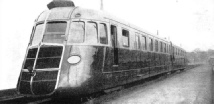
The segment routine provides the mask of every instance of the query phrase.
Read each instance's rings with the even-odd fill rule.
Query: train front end
[[[26,54],[22,67],[20,75],[17,86],[17,89],[20,94],[27,96],[43,96],[56,94],[61,93],[68,93],[69,92],[74,95],[88,93],[93,92],[94,90],[92,75],[92,70],[96,67],[101,66],[102,62],[102,58],[97,58],[100,60],[96,61],[94,59],[100,51],[102,55],[100,57],[105,53],[103,53],[104,47],[96,47],[87,43],[94,43],[92,42],[82,42],[86,40],[85,33],[85,21],[76,20],[71,17],[73,12],[75,11],[76,7],[59,7],[59,9],[57,6],[63,6],[64,4],[69,5],[67,3],[62,3],[58,4],[50,3],[49,6],[51,9],[43,12],[38,18],[35,23]],[[54,6],[58,8],[51,8]],[[77,35],[71,35],[75,33]],[[93,28],[93,25],[90,27]]]

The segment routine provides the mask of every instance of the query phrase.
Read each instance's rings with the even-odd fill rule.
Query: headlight
[[[75,55],[77,56],[72,56],[67,59],[67,61],[71,64],[76,64],[80,62],[81,58],[82,57]]]

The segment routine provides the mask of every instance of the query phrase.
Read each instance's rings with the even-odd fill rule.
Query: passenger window
[[[180,49],[178,54],[180,55]]]
[[[166,47],[167,46],[166,48],[167,52],[166,50],[167,54],[169,51],[169,47],[167,43]]]
[[[158,42],[159,41],[155,40],[155,51],[158,52]]]
[[[89,22],[87,23],[86,34],[86,41],[89,43],[97,43],[97,41],[98,35],[96,34],[98,34],[97,31],[97,24],[93,22]]]
[[[165,43],[163,43],[163,51],[165,54]]]
[[[163,44],[164,43],[160,42],[160,52],[163,52]]]
[[[142,44],[142,49],[145,50],[147,49],[146,38],[145,36],[142,36],[142,42],[141,40]]]
[[[85,23],[83,22],[72,22],[70,28],[69,32],[68,41],[70,43],[80,43],[84,42],[84,38],[85,34],[84,36],[85,32]]]
[[[152,40],[150,37],[149,42],[150,51],[153,51],[153,38]]]
[[[168,53],[170,53],[170,45],[168,45]]]
[[[138,34],[137,33],[135,37],[137,38],[135,38],[136,44],[136,49],[140,49],[141,45],[140,44],[140,39]]]
[[[179,49],[177,51],[179,56]]]
[[[176,55],[178,55],[178,49],[176,47]]]
[[[180,50],[178,48],[178,55],[180,55]]]
[[[174,46],[174,55],[176,55],[176,48]]]
[[[100,29],[99,27],[100,35],[100,43],[103,44],[107,44],[108,42],[107,29],[106,24],[100,24]]]
[[[166,43],[164,43],[164,48],[163,46],[164,52],[165,54],[166,52]]]
[[[138,49],[142,48],[141,47],[141,43],[139,35],[138,37],[137,35],[138,39]]]
[[[172,45],[172,53],[174,56],[174,47]]]
[[[128,47],[129,47],[129,31],[123,29],[122,32],[123,46]]]
[[[177,51],[177,55],[179,55],[178,52],[178,48]]]
[[[178,55],[180,55],[179,51],[180,51],[178,48]]]

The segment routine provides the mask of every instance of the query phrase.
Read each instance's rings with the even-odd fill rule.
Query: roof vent
[[[54,0],[48,4],[47,7],[50,9],[58,7],[75,7],[74,3],[72,2],[74,1],[66,0]]]

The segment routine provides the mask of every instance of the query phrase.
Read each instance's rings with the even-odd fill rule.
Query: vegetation
[[[204,64],[202,63],[207,63],[209,58],[212,57],[214,57],[214,50],[210,49],[209,49],[206,51],[202,51],[202,50],[198,48],[197,47],[194,51],[190,52],[187,53],[187,57],[190,64],[195,64],[200,63]]]

